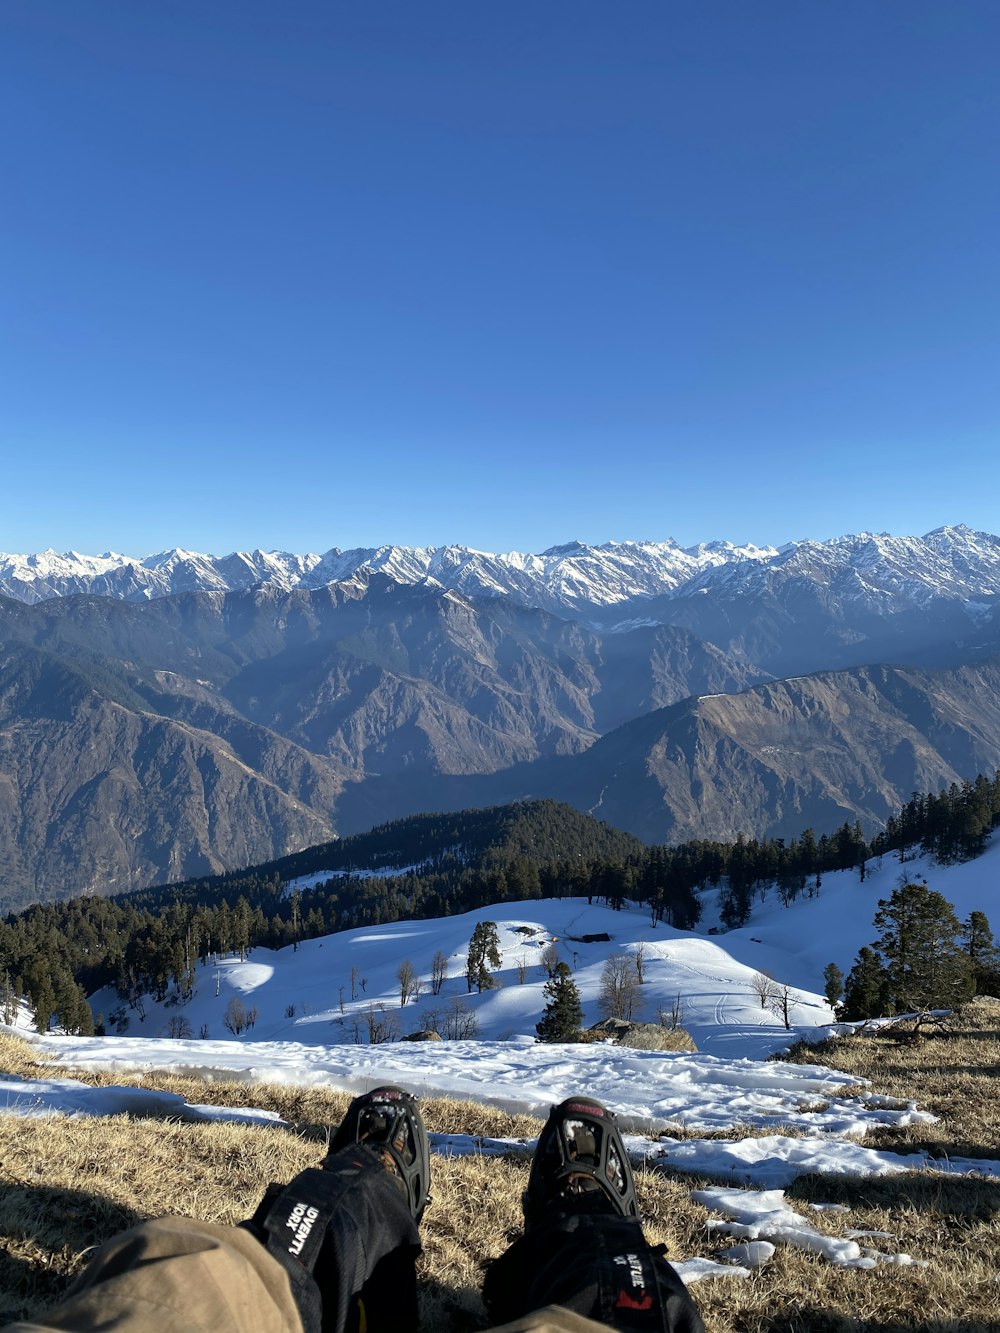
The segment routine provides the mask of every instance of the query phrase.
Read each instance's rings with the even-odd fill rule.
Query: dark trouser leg
[[[417,1326],[415,1263],[420,1247],[417,1227],[399,1188],[375,1155],[364,1148],[348,1147],[328,1158],[322,1168],[303,1172],[286,1186],[267,1195],[250,1226],[289,1273],[306,1333],[353,1333],[362,1326],[370,1333],[402,1333]]]
[[[645,1241],[639,1220],[592,1209],[582,1198],[577,1204],[553,1209],[489,1268],[484,1285],[484,1298],[494,1322],[505,1323],[548,1305],[559,1305],[617,1330],[651,1333],[704,1333],[701,1318],[674,1269]]]

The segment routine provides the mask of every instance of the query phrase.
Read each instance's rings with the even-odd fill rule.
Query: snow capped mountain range
[[[35,555],[0,555],[0,594],[28,602],[81,593],[138,601],[189,591],[230,591],[269,582],[285,589],[314,589],[348,580],[361,572],[380,573],[398,583],[431,585],[476,596],[509,596],[521,603],[560,612],[583,606],[602,606],[676,591],[705,569],[778,556],[775,548],[736,547],[728,543],[714,543],[685,550],[673,542],[609,543],[595,547],[572,542],[537,554],[483,552],[460,546],[418,548],[394,546],[331,550],[323,555],[280,552],[235,552],[222,558],[178,549],[138,559],[112,552],[98,557],[50,551]]]
[[[683,589],[684,596],[709,591],[725,596],[738,597],[774,589],[796,579],[826,588],[831,596],[862,601],[878,612],[889,613],[903,606],[922,607],[940,596],[965,602],[995,598],[1000,590],[1000,538],[962,526],[938,528],[922,538],[863,533],[820,542],[806,540],[789,544],[753,564],[729,560],[723,566],[701,571]]]
[[[721,602],[778,593],[797,584],[811,586],[827,598],[861,604],[877,614],[924,607],[939,597],[963,603],[970,615],[989,608],[1000,592],[1000,537],[961,526],[939,528],[921,538],[865,533],[821,541],[802,540],[777,548],[716,542],[684,548],[674,542],[611,542],[596,546],[570,542],[536,554],[482,552],[464,546],[333,549],[322,555],[253,551],[219,557],[177,549],[139,559],[112,552],[97,556],[49,551],[31,555],[0,555],[0,595],[31,603],[79,593],[138,602],[190,591],[228,592],[268,583],[283,589],[316,589],[367,573],[381,574],[398,583],[438,587],[474,597],[499,596],[561,615],[643,617],[643,603],[655,598],[677,601],[710,595]]]

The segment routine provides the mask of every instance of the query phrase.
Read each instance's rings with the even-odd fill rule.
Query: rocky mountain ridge
[[[680,587],[703,567],[776,553],[717,542],[685,550],[672,541],[607,543],[597,547],[572,542],[537,554],[494,554],[457,546],[419,548],[390,546],[344,550],[334,548],[322,555],[253,551],[218,557],[177,549],[138,559],[111,552],[98,557],[49,551],[33,555],[0,555],[0,594],[29,602],[84,593],[136,601],[191,591],[233,591],[264,583],[311,590],[348,580],[360,572],[381,574],[401,584],[427,584],[476,596],[509,596],[524,604],[562,612],[581,606],[611,605],[634,597],[651,596]]]
[[[641,613],[644,601],[712,596],[729,602],[803,580],[816,585],[832,597],[855,600],[881,616],[944,598],[968,604],[974,616],[979,601],[990,607],[1000,593],[1000,537],[959,526],[939,528],[921,538],[864,533],[823,541],[803,540],[778,548],[715,542],[684,548],[671,540],[610,542],[595,546],[572,542],[536,554],[483,552],[457,545],[425,548],[386,546],[301,555],[284,552],[235,552],[221,558],[178,549],[138,559],[110,552],[98,557],[71,552],[0,556],[0,595],[28,602],[83,593],[139,601],[191,591],[225,592],[272,583],[283,589],[314,589],[349,580],[361,571],[381,574],[401,584],[428,584],[474,596],[505,596],[525,605],[574,616],[603,613],[604,624],[627,618],[625,612]],[[658,603],[651,615],[664,615],[665,606]]]
[[[734,840],[740,835],[791,839],[810,826],[818,835],[857,821],[870,836],[916,792],[933,791],[1000,769],[1000,657],[975,665],[943,670],[872,666],[760,684],[740,693],[691,698],[637,718],[603,736],[584,752],[461,780],[440,775],[425,780],[418,799],[397,779],[374,780],[364,788],[345,789],[338,809],[343,833],[364,827],[365,812],[356,805],[361,792],[389,818],[399,818],[430,805],[441,810],[500,803],[531,796],[562,801],[649,842],[675,844],[696,839]]]

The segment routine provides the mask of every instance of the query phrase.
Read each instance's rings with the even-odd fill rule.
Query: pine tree
[[[574,1041],[578,1038],[583,1018],[579,992],[567,963],[559,962],[552,977],[542,989],[548,1000],[542,1018],[536,1026],[538,1041],[554,1043]]]
[[[881,900],[873,924],[882,931],[875,946],[884,958],[891,1000],[897,1013],[920,1011],[932,1008],[953,1006],[965,1002],[974,992],[973,970],[969,958],[957,942],[960,926],[951,904],[940,894],[929,889],[925,884],[907,883],[893,891],[889,899]]]
[[[868,1018],[881,1016],[889,1011],[889,987],[886,972],[878,955],[872,948],[865,946],[860,951],[845,984],[843,1000],[836,1012],[842,1021],[862,1021]]]
[[[965,950],[974,968],[995,963],[999,954],[986,914],[980,911],[973,911],[962,925],[961,932],[965,945]]]
[[[837,1006],[844,993],[844,975],[842,971],[836,964],[831,962],[824,970],[823,974],[824,980],[824,993],[831,1006]]]
[[[36,1029],[40,1033],[48,1032],[52,1014],[55,1008],[55,996],[50,980],[46,977],[40,981],[37,989],[32,996],[32,1003],[33,1017]]]
[[[493,986],[493,980],[490,968],[500,968],[502,960],[496,923],[490,921],[480,921],[476,926],[470,941],[467,960],[467,988],[470,993],[474,984],[480,992]]]
[[[973,970],[977,993],[995,995],[1000,994],[1000,951],[997,947],[986,915],[980,911],[973,911],[961,927],[961,934],[965,951]]]
[[[9,971],[5,971],[0,1003],[2,1007],[2,1017],[5,1024],[11,1027],[15,1024],[19,1008],[20,998],[15,992]]]

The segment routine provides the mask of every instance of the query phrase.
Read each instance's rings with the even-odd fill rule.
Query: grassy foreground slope
[[[133,1076],[82,1074],[88,1084],[134,1082],[181,1093],[195,1101],[271,1108],[298,1126],[295,1133],[229,1124],[193,1125],[157,1120],[0,1117],[0,1229],[6,1252],[0,1256],[3,1319],[36,1313],[58,1298],[89,1246],[140,1218],[170,1211],[230,1223],[249,1215],[265,1185],[317,1162],[324,1152],[324,1127],[337,1122],[348,1102],[346,1093],[193,1081],[167,1073]],[[926,1268],[841,1269],[806,1253],[781,1247],[769,1266],[753,1278],[704,1281],[692,1289],[711,1333],[804,1333],[920,1329],[944,1333],[996,1333],[1000,1325],[1000,1183],[973,1177],[915,1173],[881,1178],[802,1177],[785,1195],[816,1229],[842,1232],[845,1226],[892,1235],[886,1245],[928,1262]],[[941,1118],[936,1125],[882,1131],[866,1143],[909,1153],[920,1146],[936,1154],[995,1157],[1000,1136],[995,1077],[1000,1066],[1000,1003],[980,1000],[914,1045],[888,1035],[837,1040],[809,1059],[872,1078],[875,1092],[916,1099]],[[485,1325],[478,1293],[483,1265],[501,1251],[520,1223],[519,1199],[527,1174],[527,1156],[508,1160],[434,1157],[434,1201],[425,1219],[422,1270],[423,1327],[436,1333],[457,1333]],[[639,1174],[640,1201],[650,1238],[664,1241],[672,1257],[715,1256],[732,1242],[706,1229],[708,1214],[690,1199],[690,1191],[710,1182],[651,1170]],[[423,1110],[432,1131],[534,1137],[541,1123],[466,1103],[427,1100]],[[0,1066],[14,1074],[52,1073],[23,1042],[0,1037]],[[808,1207],[817,1202],[844,1204],[851,1213],[828,1216]]]

